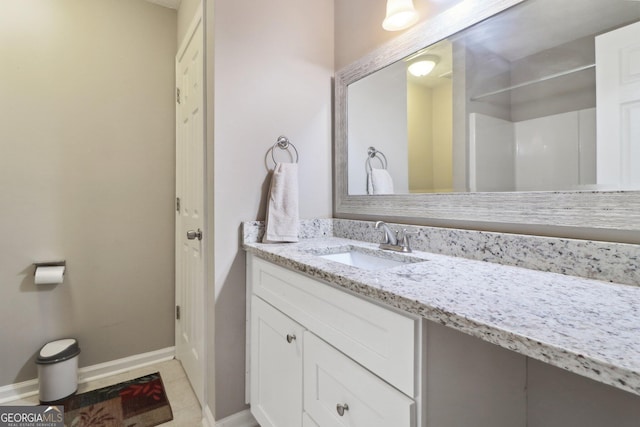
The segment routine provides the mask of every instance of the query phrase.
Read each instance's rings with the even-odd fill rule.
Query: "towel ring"
[[[380,163],[383,169],[387,169],[387,160],[385,155],[381,152],[377,150],[373,147],[369,147],[367,151],[368,156],[366,160],[366,168],[368,172],[371,172],[373,168],[371,164],[371,159],[376,158]]]
[[[278,137],[277,142],[272,146],[271,152],[272,158],[274,163],[277,163],[275,159],[274,152],[275,148],[278,147],[283,150],[288,150],[289,147],[293,148],[295,155],[295,159],[294,163],[298,163],[299,156],[296,148],[289,140],[286,136],[282,136]]]

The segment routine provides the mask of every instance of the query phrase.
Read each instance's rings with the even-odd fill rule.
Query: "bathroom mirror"
[[[640,20],[640,2],[627,0],[489,0],[467,0],[402,35],[336,74],[336,107],[335,216],[340,217],[391,217],[409,222],[431,223],[454,222],[521,224],[617,230],[640,230],[639,211],[640,161],[640,37],[625,31],[621,36],[612,31]],[[406,67],[425,58],[431,71],[426,77],[412,77]],[[629,93],[629,86],[638,91],[635,99],[612,99],[611,92]],[[625,73],[628,86],[622,89],[619,76]],[[386,167],[386,178],[376,174]]]

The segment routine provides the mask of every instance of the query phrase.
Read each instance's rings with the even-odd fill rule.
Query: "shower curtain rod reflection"
[[[510,91],[516,89],[528,86],[568,75],[595,67],[597,64],[590,64],[582,66],[572,69],[556,73],[536,79],[528,81],[508,87],[478,95],[470,98],[471,101],[475,101],[491,96]]]

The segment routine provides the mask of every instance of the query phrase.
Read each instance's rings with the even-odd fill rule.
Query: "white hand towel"
[[[298,167],[297,163],[277,163],[274,169],[270,185],[267,207],[267,215],[265,223],[265,233],[263,239],[263,243],[277,242],[297,242],[299,229],[298,184]]]
[[[386,169],[378,169],[374,168],[368,173],[367,182],[368,190],[368,194],[394,194],[394,190],[392,177]]]

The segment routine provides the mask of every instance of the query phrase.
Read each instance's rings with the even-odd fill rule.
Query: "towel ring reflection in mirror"
[[[367,172],[371,172],[373,168],[371,162],[372,159],[377,159],[380,163],[383,169],[387,169],[387,160],[385,155],[380,151],[371,146],[367,151],[368,156],[366,160],[366,168]]]
[[[288,150],[290,146],[293,149],[295,155],[295,158],[292,156],[293,163],[298,163],[299,156],[296,148],[289,140],[286,136],[279,136],[276,142],[273,146],[271,150],[271,155],[274,163],[278,163],[275,159],[274,151],[277,147],[283,150]]]

